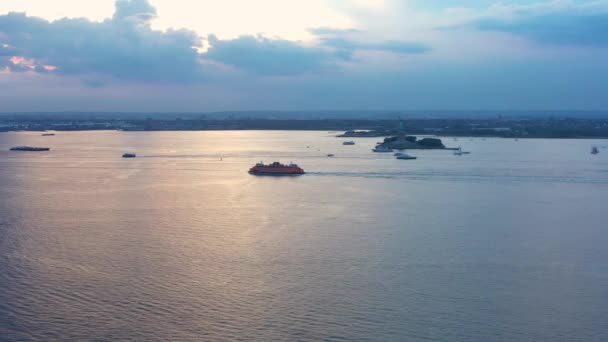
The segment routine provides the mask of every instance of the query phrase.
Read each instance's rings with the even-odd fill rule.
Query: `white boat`
[[[355,142],[353,141],[347,141],[343,142],[343,145],[355,145]]]
[[[393,152],[393,149],[384,145],[380,145],[382,144],[378,145],[371,151],[379,153],[384,153]]]
[[[402,153],[396,157],[396,159],[401,160],[410,160],[417,159],[417,157],[409,155],[405,153]]]

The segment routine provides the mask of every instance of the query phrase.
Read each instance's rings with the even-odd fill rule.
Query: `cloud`
[[[127,20],[148,21],[155,18],[157,15],[156,9],[146,0],[117,0],[115,4],[116,9],[113,18],[115,20]]]
[[[403,53],[416,54],[428,52],[432,49],[424,43],[418,42],[394,41],[396,40],[377,42],[359,42],[342,38],[322,38],[323,45],[346,51],[365,50],[372,50],[399,53]]]
[[[318,36],[322,45],[331,48],[338,50],[343,55],[347,55],[351,56],[356,50],[366,50],[381,51],[402,54],[416,54],[425,53],[431,50],[430,46],[421,42],[394,40],[368,42],[351,39],[350,37],[364,32],[354,29],[339,29],[324,27],[312,28],[308,31]]]
[[[521,36],[540,43],[548,44],[577,46],[608,47],[608,1],[579,2],[562,0],[545,2],[523,5],[510,5],[498,4],[489,8],[477,18],[466,24],[483,31],[492,31],[509,33]]]
[[[431,48],[424,43],[416,42],[396,41],[362,42],[346,37],[358,34],[363,32],[355,29],[339,29],[326,27],[308,29],[317,36],[319,41],[319,46],[306,46],[299,43],[286,40],[268,38],[261,35],[254,36],[250,35],[241,36],[235,39],[222,40],[214,35],[210,35],[206,38],[210,45],[209,50],[203,55],[204,59],[231,66],[254,74],[274,76],[281,75],[295,75],[323,71],[329,71],[340,67],[340,62],[351,61],[354,53],[359,50],[370,50],[390,52],[400,54],[416,54],[428,52]]]
[[[220,40],[214,35],[208,35],[208,41],[211,46],[203,58],[235,67],[253,73],[263,75],[294,75],[322,70],[335,67],[335,63],[343,59],[340,55],[322,48],[307,47],[297,43],[280,39],[271,39],[260,35],[256,36],[243,36],[229,40]]]
[[[211,34],[206,40],[209,44],[207,51],[202,53],[204,38],[193,31],[172,29],[161,31],[152,29],[150,23],[157,15],[156,9],[146,0],[116,0],[114,16],[99,23],[81,18],[67,18],[51,21],[14,12],[0,16],[0,70],[11,72],[51,73],[59,75],[77,76],[87,85],[108,83],[112,81],[126,81],[150,83],[188,83],[204,81],[226,72],[226,65],[233,70],[260,75],[292,75],[321,72],[337,68],[340,61],[348,60],[349,54],[326,46],[307,46],[303,44],[278,38],[246,35],[235,39],[222,40]],[[12,57],[25,58],[29,64],[15,63]],[[324,33],[330,33],[332,29],[325,29]]]
[[[180,30],[154,31],[147,25],[155,10],[144,0],[118,0],[116,4],[116,16],[100,23],[82,19],[63,19],[51,22],[39,18],[29,17],[22,13],[10,13],[0,17],[0,44],[7,47],[0,49],[0,56],[21,57],[32,61],[33,71],[52,72],[65,75],[100,75],[126,80],[148,82],[188,82],[198,79],[202,73],[196,48],[201,46],[200,37],[192,31]],[[7,58],[0,57],[0,67],[8,67],[11,71],[24,68]],[[45,65],[54,66],[53,70],[43,68]]]
[[[244,35],[234,39],[223,40],[212,34],[204,38],[191,30],[153,30],[150,24],[157,16],[157,10],[146,0],[116,0],[114,16],[101,22],[96,22],[81,18],[66,18],[50,21],[13,12],[0,16],[0,71],[38,73],[78,77],[86,85],[97,85],[120,81],[151,83],[187,83],[200,82],[224,75],[227,71],[248,73],[260,76],[289,76],[316,73],[322,73],[340,68],[345,61],[352,61],[352,55],[358,50],[372,50],[389,52],[398,54],[423,53],[431,49],[427,45],[417,42],[393,41],[362,42],[355,38],[360,38],[364,33],[355,29],[335,29],[327,26],[309,30],[318,37],[317,46],[260,35]],[[208,44],[206,52],[202,52],[205,39]],[[22,62],[17,63],[13,57],[22,58]]]

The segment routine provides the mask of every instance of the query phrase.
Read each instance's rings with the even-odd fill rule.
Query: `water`
[[[608,150],[606,141],[574,140],[444,139],[445,144],[459,146],[473,154],[459,157],[448,151],[411,151],[419,160],[399,161],[390,155],[369,152],[377,139],[356,139],[357,146],[344,146],[327,132],[61,132],[53,137],[42,137],[37,133],[0,133],[0,341],[59,340],[286,341],[608,341],[608,225]],[[309,174],[293,178],[257,177],[246,174],[248,167],[259,161],[297,161]],[[15,145],[50,146],[49,153],[22,153],[5,151]],[[123,152],[137,152],[137,159],[120,159]],[[601,154],[591,156],[590,145],[600,145]]]

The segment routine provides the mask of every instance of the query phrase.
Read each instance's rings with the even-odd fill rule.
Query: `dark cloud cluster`
[[[63,19],[52,22],[20,13],[11,13],[0,16],[0,70],[8,68],[11,72],[50,72],[66,75],[80,75],[87,84],[101,84],[100,78],[142,82],[186,83],[200,81],[218,70],[213,67],[221,64],[231,66],[240,71],[260,75],[293,75],[320,72],[337,67],[340,61],[350,60],[355,50],[378,50],[396,53],[421,53],[429,50],[425,44],[396,41],[372,43],[361,43],[345,38],[345,34],[357,34],[358,30],[341,30],[330,28],[318,28],[310,30],[320,38],[321,46],[306,46],[297,42],[260,36],[242,36],[235,39],[222,40],[213,35],[207,37],[207,52],[200,53],[204,39],[191,30],[156,31],[150,27],[150,21],[158,16],[156,10],[147,0],[116,0],[114,17],[101,22],[93,22],[86,19]]]
[[[116,4],[116,16],[100,23],[82,19],[63,19],[51,22],[19,13],[10,13],[0,17],[0,67],[7,67],[12,71],[17,71],[24,66],[11,61],[11,56],[18,56],[31,60],[38,71],[44,65],[56,67],[55,72],[60,74],[77,75],[98,75],[127,80],[144,81],[186,82],[196,79],[200,71],[198,51],[194,48],[201,45],[201,40],[194,32],[185,30],[169,30],[164,32],[152,30],[149,25],[149,21],[155,14],[154,9],[144,0],[118,0]]]
[[[362,33],[355,29],[340,29],[325,27],[308,29],[319,38],[320,46],[310,47],[282,39],[272,39],[261,36],[244,36],[231,40],[219,40],[215,35],[208,35],[208,41],[211,47],[203,57],[217,62],[230,65],[242,70],[265,75],[292,75],[328,69],[342,61],[351,60],[355,50],[372,50],[403,54],[415,54],[429,52],[431,47],[419,42],[396,41],[362,42],[347,38],[349,35]]]
[[[241,71],[264,75],[291,75],[321,71],[335,64],[342,57],[328,49],[316,47],[308,47],[287,40],[266,38],[262,36],[244,36],[229,40],[221,40],[212,34],[207,37],[208,49],[206,53],[200,53],[204,39],[192,31],[184,30],[159,31],[151,29],[150,22],[158,13],[146,0],[117,0],[114,17],[102,22],[94,22],[84,19],[63,19],[51,22],[39,18],[27,16],[23,13],[11,13],[0,16],[0,69],[7,68],[12,72],[32,71],[37,72],[52,72],[68,75],[82,75],[87,84],[100,84],[100,78],[111,78],[128,81],[182,83],[200,81],[215,71],[212,66],[219,64],[229,65]],[[24,58],[16,63],[15,56]],[[203,63],[212,60],[215,64]]]
[[[262,75],[293,75],[317,71],[327,68],[334,62],[343,58],[335,53],[322,48],[306,47],[290,41],[279,39],[272,39],[261,36],[243,36],[230,40],[221,40],[210,34],[207,39],[211,46],[204,58],[235,67],[239,69]]]
[[[308,29],[310,33],[317,35],[323,46],[337,50],[343,56],[351,56],[356,50],[366,50],[381,51],[400,54],[419,54],[429,52],[432,48],[428,45],[421,42],[393,40],[374,42],[367,42],[350,39],[350,35],[363,33],[359,30],[353,29],[339,29],[324,27]]]
[[[327,37],[321,39],[324,45],[334,48],[352,53],[356,50],[371,50],[407,54],[416,54],[428,52],[432,49],[426,44],[419,42],[393,41],[371,42],[372,43],[361,42],[335,37]]]
[[[492,16],[474,21],[472,25],[478,29],[488,31],[504,32],[522,36],[540,43],[562,45],[597,47],[608,47],[608,4],[602,5],[599,1],[597,6],[581,5],[560,6],[559,1],[542,7],[523,6],[515,8],[508,17]]]

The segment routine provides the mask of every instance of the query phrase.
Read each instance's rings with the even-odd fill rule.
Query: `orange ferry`
[[[301,175],[305,173],[303,169],[296,164],[291,163],[287,165],[282,164],[278,162],[274,162],[270,164],[265,164],[261,162],[250,168],[249,173],[255,175]]]

